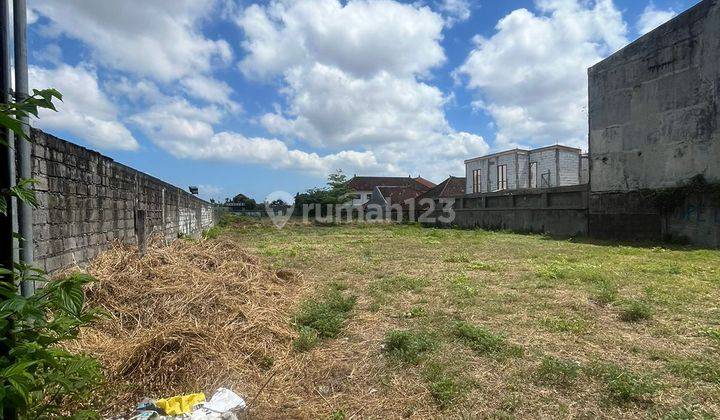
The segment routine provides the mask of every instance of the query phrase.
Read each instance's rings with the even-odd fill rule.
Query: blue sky
[[[387,0],[306,0],[253,2],[234,0],[29,0],[30,80],[33,88],[56,87],[66,96],[58,114],[44,113],[35,125],[53,134],[95,150],[179,186],[199,185],[203,197],[221,199],[241,192],[259,199],[276,190],[295,192],[323,184],[326,174],[339,168],[349,175],[421,175],[438,183],[449,175],[463,175],[462,160],[505,148],[541,146],[556,143],[586,148],[586,68],[697,2],[685,0],[586,0],[425,0],[406,2]]]

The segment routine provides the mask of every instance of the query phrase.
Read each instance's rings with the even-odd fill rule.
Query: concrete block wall
[[[452,225],[464,228],[505,229],[525,232],[544,233],[560,236],[584,236],[588,234],[588,192],[586,184],[576,186],[467,195],[457,199],[454,206],[456,217]]]
[[[672,214],[659,214],[640,190],[675,187],[698,175],[703,175],[708,182],[720,183],[720,52],[720,0],[703,0],[692,8],[589,69],[589,126],[590,184],[591,194],[589,212],[591,236],[626,237],[632,239],[659,239],[666,235],[685,237],[696,245],[720,246],[720,232],[715,215],[720,204],[711,197],[694,197]]]
[[[33,130],[32,175],[38,182],[36,188],[39,204],[33,215],[35,261],[37,266],[51,273],[92,259],[116,240],[133,245],[152,234],[159,234],[169,242],[181,235],[195,236],[215,225],[215,207],[177,187],[116,162],[100,154],[38,130]]]
[[[592,192],[611,192],[672,187],[699,174],[704,175],[708,181],[720,182],[720,97],[720,0],[704,0],[691,9],[634,42],[589,70],[590,179]]]

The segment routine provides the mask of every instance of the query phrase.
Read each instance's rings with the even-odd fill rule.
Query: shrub
[[[433,350],[438,346],[436,338],[424,331],[395,330],[387,332],[383,344],[383,350],[389,358],[409,364],[417,364],[423,355]]]
[[[619,316],[622,321],[627,322],[637,322],[649,319],[652,317],[653,311],[652,307],[645,302],[638,300],[628,300],[623,306]]]
[[[578,377],[580,370],[580,366],[577,361],[559,359],[552,357],[545,357],[542,361],[537,373],[538,379],[543,382],[555,385],[567,386],[573,383]]]
[[[213,226],[213,227],[209,229],[204,231],[202,235],[204,239],[214,239],[218,237],[221,233],[223,229],[219,226]]]

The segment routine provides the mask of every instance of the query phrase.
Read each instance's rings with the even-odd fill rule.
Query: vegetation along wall
[[[169,242],[183,235],[197,236],[214,225],[216,217],[215,207],[183,190],[144,173],[118,163],[103,155],[37,130],[33,130],[32,173],[36,183],[39,206],[33,217],[34,247],[36,266],[51,272],[90,260],[115,241],[142,245],[147,237],[155,233]]]

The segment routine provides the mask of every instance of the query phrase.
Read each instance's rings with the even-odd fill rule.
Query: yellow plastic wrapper
[[[178,415],[187,414],[191,412],[194,406],[205,401],[205,397],[204,393],[197,393],[193,394],[176,396],[169,398],[157,400],[155,404],[158,407],[164,410],[166,414],[171,416]]]

